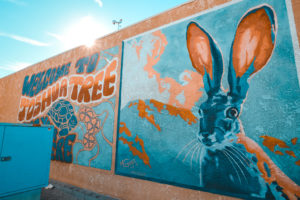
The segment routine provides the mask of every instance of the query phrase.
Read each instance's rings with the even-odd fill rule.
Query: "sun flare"
[[[66,29],[65,33],[63,34],[62,41],[65,48],[68,49],[73,48],[77,46],[84,45],[88,47],[92,47],[94,44],[96,39],[108,33],[108,28],[102,23],[100,23],[90,16],[87,16],[82,18],[76,23],[75,23]]]

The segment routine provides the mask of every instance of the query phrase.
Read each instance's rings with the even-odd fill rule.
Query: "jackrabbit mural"
[[[246,198],[273,199],[300,199],[299,179],[297,179],[299,154],[297,131],[292,127],[288,128],[290,135],[283,137],[286,141],[280,140],[283,127],[277,127],[278,132],[266,134],[269,130],[266,124],[261,132],[258,125],[254,130],[248,124],[260,123],[248,113],[253,109],[265,108],[269,114],[260,113],[266,117],[271,113],[266,106],[254,101],[254,96],[263,93],[271,93],[273,103],[281,100],[272,97],[272,86],[278,78],[279,72],[274,63],[283,63],[278,56],[287,56],[284,47],[284,32],[288,29],[281,27],[287,18],[287,12],[278,9],[285,9],[285,1],[268,1],[271,5],[255,1],[247,1],[231,7],[218,10],[215,15],[204,15],[129,40],[124,42],[120,112],[116,167],[116,173],[141,178],[197,189]],[[289,96],[291,104],[289,114],[297,113],[300,94],[295,63],[292,59],[287,65],[291,75],[290,83],[294,95]],[[220,48],[213,36],[216,32],[208,31],[205,26],[212,28],[213,19],[223,16],[224,23],[216,22],[221,27],[214,29],[220,32],[224,31],[224,35],[232,35],[230,42],[228,38],[221,40]],[[230,11],[237,9],[245,10],[239,18],[231,16]],[[284,157],[285,161],[293,164],[289,170],[278,159],[278,155]],[[254,82],[252,87],[250,79],[261,74],[259,80],[265,80],[266,84]],[[297,116],[290,122],[297,125]],[[248,99],[248,93],[253,87],[252,94]],[[132,85],[139,85],[136,89],[132,91]],[[186,47],[180,45],[182,41],[186,42]],[[278,10],[280,19],[276,19]],[[192,67],[183,67],[183,63]],[[274,83],[268,78],[275,78]],[[224,58],[221,50],[225,51]],[[260,133],[254,134],[257,129]]]
[[[187,45],[193,66],[203,77],[204,86],[208,97],[206,101],[202,103],[199,110],[200,118],[200,125],[196,143],[199,142],[201,150],[200,173],[200,186],[209,187],[224,190],[230,185],[231,191],[238,193],[246,193],[261,197],[271,198],[271,197],[296,199],[300,197],[300,187],[298,186],[286,176],[280,170],[254,141],[247,137],[243,130],[243,126],[239,118],[243,104],[246,99],[249,83],[248,79],[264,67],[265,67],[272,54],[275,45],[277,29],[277,22],[275,14],[270,6],[265,5],[253,9],[246,13],[238,25],[231,49],[228,77],[229,87],[228,93],[222,88],[221,83],[223,71],[223,60],[221,52],[214,40],[205,30],[196,23],[193,22],[188,25],[187,34]],[[224,168],[221,173],[214,173],[217,171],[215,159],[221,164],[223,163]],[[214,182],[217,180],[222,181],[223,185],[216,188]]]

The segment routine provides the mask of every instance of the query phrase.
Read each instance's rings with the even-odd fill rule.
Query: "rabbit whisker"
[[[248,183],[248,181],[244,173],[244,171],[241,166],[242,164],[246,170],[247,169],[245,165],[242,161],[237,155],[232,152],[229,151],[225,149],[223,150],[228,153],[230,156],[230,154],[235,157],[239,160],[241,164],[240,164],[237,162],[236,161],[237,165],[241,171],[247,183]]]
[[[192,140],[181,149],[181,150],[177,155],[175,159],[178,159],[181,154],[181,152],[182,154],[184,150],[190,145],[195,142],[196,142],[197,139],[194,139]]]
[[[246,162],[248,164],[243,158],[244,157],[240,157],[242,156],[240,155],[235,152],[228,150],[230,149],[225,149],[226,152],[232,155],[237,158],[244,167],[246,170],[247,167],[244,162]],[[241,160],[242,159],[244,160]]]
[[[197,158],[199,158],[202,147],[201,143],[198,149],[197,155],[196,156],[197,160],[197,164],[199,164],[199,159]]]
[[[231,157],[234,162],[239,169],[243,176],[247,183],[247,181],[246,177],[244,173],[244,172],[240,166],[240,164],[227,152],[224,148],[224,153],[227,153],[228,156]]]
[[[184,162],[190,153],[194,148],[197,148],[195,147],[199,144],[197,143],[195,144],[191,147],[190,147],[188,152],[186,153],[184,158],[183,161]]]
[[[200,148],[199,164],[199,182],[200,186],[203,186],[202,173],[202,162],[204,157],[205,151],[205,147],[202,145]]]
[[[233,159],[228,155],[226,155],[228,154],[223,151],[221,151],[229,161],[233,167],[238,177],[240,183],[241,185],[241,180],[238,172],[236,168],[231,159]]]
[[[234,151],[240,154],[242,158],[246,161],[248,162],[246,162],[249,167],[251,162],[254,166],[254,164],[250,159],[246,157],[244,153],[236,147],[232,146],[228,146],[229,149]]]
[[[198,145],[194,150],[192,154],[190,162],[191,167],[191,171],[193,168],[193,160],[195,152],[200,149],[201,145],[199,143]]]

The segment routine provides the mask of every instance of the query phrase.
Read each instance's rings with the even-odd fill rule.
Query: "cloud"
[[[20,0],[1,0],[4,1],[9,2],[14,4],[22,6],[26,5],[26,3]]]
[[[60,35],[55,33],[47,32],[45,33],[47,34],[52,37],[53,37],[58,40],[61,41],[63,41],[63,36]]]
[[[9,34],[0,32],[0,36],[6,37],[22,42],[27,43],[31,45],[38,46],[49,46],[49,44],[48,43],[44,43],[30,38],[25,37],[12,34]]]
[[[103,5],[103,4],[102,0],[94,0],[101,8]]]
[[[13,62],[15,63],[10,62],[5,64],[0,65],[0,78],[2,78],[9,75],[13,73],[21,70],[33,64],[25,62]]]
[[[3,71],[15,72],[23,69],[31,65],[31,63],[23,62],[17,62],[13,63],[8,63],[10,64],[0,66],[0,71],[5,70]]]

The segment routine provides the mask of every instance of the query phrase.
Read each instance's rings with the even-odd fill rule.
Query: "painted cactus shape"
[[[266,66],[273,52],[275,46],[277,30],[277,21],[275,13],[271,7],[267,5],[262,5],[251,9],[243,16],[237,27],[230,53],[230,58],[228,70],[228,75],[229,91],[225,91],[221,85],[223,73],[223,60],[221,51],[212,37],[198,24],[194,22],[189,23],[187,30],[187,46],[193,67],[203,76],[204,87],[207,94],[207,100],[200,105],[199,113],[200,115],[200,126],[195,141],[200,149],[200,186],[202,187],[226,191],[230,188],[232,193],[250,195],[254,197],[284,199],[284,198],[295,199],[300,198],[300,188],[279,169],[259,146],[259,145],[245,135],[242,124],[239,117],[241,115],[243,104],[246,100],[247,94],[249,87],[249,79],[256,73]],[[218,185],[218,189],[214,183],[221,180],[224,184]],[[224,166],[221,172],[216,165],[218,164]]]

